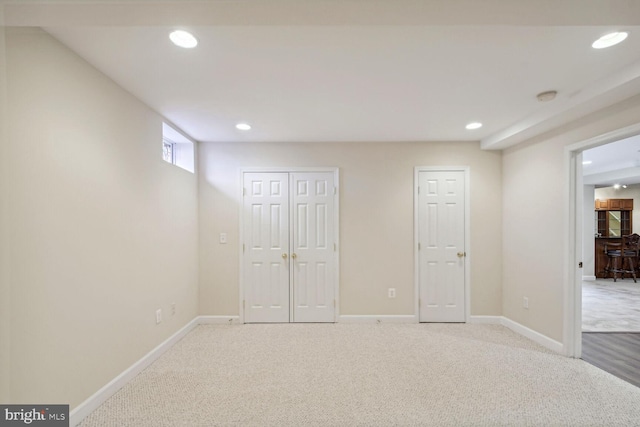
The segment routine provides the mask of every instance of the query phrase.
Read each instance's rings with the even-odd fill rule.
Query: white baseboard
[[[564,349],[563,344],[518,323],[505,317],[502,317],[502,325],[523,336],[551,350],[560,354],[564,354]]]
[[[103,387],[71,411],[69,415],[69,426],[74,427],[81,423],[87,416],[141,372],[149,366],[165,352],[185,336],[200,323],[198,316],[170,337],[156,347],[135,363]]]
[[[338,319],[338,323],[418,323],[417,316],[413,315],[341,315]]]
[[[467,323],[472,324],[489,324],[502,325],[503,316],[476,315],[471,315],[468,319]]]
[[[240,324],[239,316],[200,316],[196,319],[198,319],[198,324]]]
[[[596,280],[596,276],[582,276],[582,281],[594,281]]]
[[[564,349],[563,344],[518,323],[503,316],[470,316],[467,323],[472,324],[491,324],[502,325],[519,334],[557,353],[564,354]]]

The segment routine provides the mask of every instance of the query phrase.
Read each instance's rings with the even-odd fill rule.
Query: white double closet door
[[[335,221],[336,197],[334,172],[244,172],[243,177],[243,278],[243,292],[244,322],[251,323],[316,322],[335,322],[337,249]]]

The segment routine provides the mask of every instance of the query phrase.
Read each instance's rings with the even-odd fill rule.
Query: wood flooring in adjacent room
[[[583,332],[582,337],[582,359],[587,362],[640,388],[640,332]]]

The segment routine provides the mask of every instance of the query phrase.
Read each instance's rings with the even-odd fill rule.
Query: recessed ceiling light
[[[588,165],[592,164],[592,161],[588,160],[586,160],[581,163],[584,165]]]
[[[466,125],[466,129],[471,130],[473,130],[481,128],[483,126],[482,123],[478,122],[473,122]]]
[[[616,184],[612,187],[614,187],[614,189],[620,189],[621,185],[620,187],[620,184]]]
[[[249,124],[245,123],[239,123],[235,125],[238,130],[241,130],[246,131],[251,129],[251,127]]]
[[[599,49],[610,47],[619,43],[623,41],[627,38],[628,34],[627,32],[615,32],[607,34],[601,37],[592,44],[592,48]]]
[[[169,37],[174,44],[180,47],[187,48],[193,48],[197,46],[198,42],[196,38],[191,33],[181,30],[177,30],[170,33]]]

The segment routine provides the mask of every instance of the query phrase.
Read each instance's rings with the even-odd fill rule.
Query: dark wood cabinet
[[[619,237],[632,234],[632,221],[633,199],[611,199],[603,200],[595,199],[595,205],[596,231],[598,237]]]
[[[600,210],[633,210],[633,199],[607,199],[603,200],[597,199],[595,201],[595,210],[599,211]]]
[[[621,236],[632,234],[632,221],[633,199],[611,199],[601,200],[597,199],[595,202],[595,216],[597,235],[595,242],[595,275],[598,279],[606,277],[604,272],[608,259],[604,251],[604,247],[605,243],[610,242],[620,243],[622,240]]]
[[[608,208],[610,210],[617,210],[621,209],[622,204],[621,199],[609,199]]]
[[[597,236],[602,236],[606,237],[608,235],[607,218],[607,211],[605,210],[600,210],[602,211],[597,211],[595,212],[596,218],[596,224]]]
[[[621,210],[620,213],[621,237],[622,236],[630,235],[632,232],[632,211],[630,210]]]

